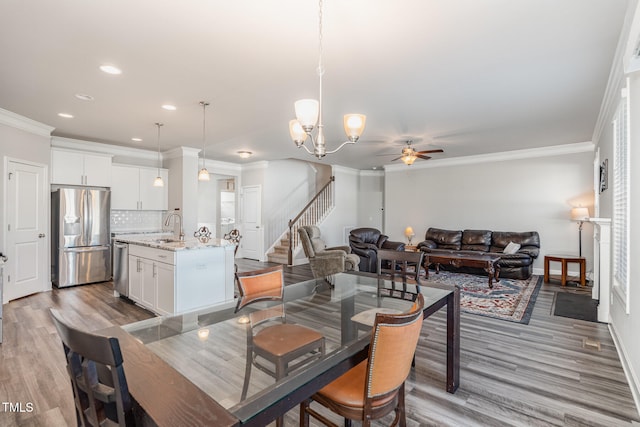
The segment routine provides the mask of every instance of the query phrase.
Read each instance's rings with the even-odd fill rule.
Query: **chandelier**
[[[290,134],[292,139],[298,148],[304,148],[308,153],[313,155],[320,159],[327,154],[335,153],[347,144],[353,144],[358,141],[364,129],[366,120],[366,116],[361,114],[346,114],[343,121],[344,125],[344,129],[348,139],[339,145],[336,149],[329,151],[326,150],[325,139],[323,128],[322,113],[322,80],[324,72],[322,61],[323,45],[322,47],[323,35],[322,27],[323,19],[323,1],[319,0],[319,57],[318,64],[319,86],[319,96],[318,100],[312,99],[303,99],[295,102],[295,107],[296,119],[290,121],[289,126]],[[308,137],[313,145],[313,152],[304,144]],[[317,128],[317,136],[313,135],[314,128]]]

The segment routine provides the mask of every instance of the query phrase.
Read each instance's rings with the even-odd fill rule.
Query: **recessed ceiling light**
[[[249,158],[253,153],[249,151],[244,151],[238,151],[237,154],[242,158]]]
[[[134,137],[132,138],[131,139],[131,140],[136,142],[140,142],[143,140],[140,138]]]
[[[100,66],[100,70],[101,70],[106,73],[116,75],[118,75],[122,73],[121,69],[118,68],[112,65],[106,65],[106,64]]]
[[[177,109],[176,106],[168,104],[164,104],[166,105],[162,105],[162,107],[163,109],[171,111],[175,111]]]
[[[94,97],[90,95],[79,93],[74,95],[76,96],[75,97],[80,100],[87,101],[93,101],[94,99]]]
[[[73,118],[74,116],[70,114],[66,113],[58,113],[58,116],[65,118]]]

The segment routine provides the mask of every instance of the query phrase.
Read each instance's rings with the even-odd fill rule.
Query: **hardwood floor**
[[[552,316],[555,292],[590,292],[590,288],[563,287],[553,284],[543,284],[528,326],[464,313],[461,319],[461,386],[454,395],[444,392],[446,318],[441,312],[426,320],[416,356],[416,365],[407,383],[408,426],[614,426],[637,425],[640,419],[607,326],[603,324]],[[48,313],[49,306],[64,311],[65,316],[90,330],[128,323],[152,317],[151,313],[112,295],[110,282],[51,291],[13,301],[4,306],[4,341],[0,348],[0,402],[21,403],[25,412],[10,412],[0,403],[0,426],[57,426],[76,425],[72,397],[61,345]],[[311,278],[309,266],[285,268],[285,283],[291,283]],[[238,259],[240,272],[260,268],[268,264]],[[297,425],[297,409],[286,416],[286,425]],[[600,350],[582,344],[587,339],[600,342]],[[385,418],[375,426],[387,426],[391,418]],[[32,413],[26,409],[27,402],[33,405]]]

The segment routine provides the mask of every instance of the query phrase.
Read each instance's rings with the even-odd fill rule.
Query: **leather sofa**
[[[378,229],[365,227],[350,230],[349,242],[352,252],[360,257],[359,270],[366,272],[377,272],[377,253],[378,249],[387,249],[391,250],[404,251],[405,247],[405,243],[399,242],[389,241],[387,236],[382,234]]]
[[[532,276],[533,268],[533,262],[539,256],[540,240],[538,232],[507,232],[484,230],[449,230],[434,228],[429,228],[425,235],[425,240],[417,245],[418,249],[427,253],[448,252],[464,252],[500,254],[501,258],[498,263],[500,267],[500,277],[519,279],[526,279]],[[512,242],[521,246],[515,253],[505,253],[505,248]],[[454,271],[477,273],[479,269],[471,269],[464,266]],[[455,269],[451,266],[441,266],[450,269]]]

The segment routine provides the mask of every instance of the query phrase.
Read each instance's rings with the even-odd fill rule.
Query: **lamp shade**
[[[210,181],[210,175],[208,171],[204,166],[199,172],[198,175],[198,180],[201,181]]]
[[[588,208],[584,207],[574,207],[571,211],[571,220],[576,221],[583,221],[588,220],[589,216],[589,213]]]
[[[409,238],[414,236],[415,235],[414,231],[411,226],[407,226],[404,232],[405,236]]]
[[[418,157],[414,154],[409,154],[411,155],[406,155],[401,158],[401,159],[405,164],[410,166],[411,165],[414,163],[417,158]]]
[[[307,139],[307,135],[303,128],[298,120],[292,119],[289,124],[290,135],[292,139],[295,143],[299,145],[303,143]]]
[[[303,99],[295,102],[295,111],[296,117],[303,129],[312,129],[316,124],[318,120],[319,110],[319,101],[312,99]]]
[[[350,141],[356,142],[362,134],[364,130],[366,121],[366,116],[361,114],[348,114],[344,116],[344,129],[347,136]]]
[[[164,182],[162,178],[163,177],[158,176],[154,179],[153,186],[156,187],[164,187]]]

